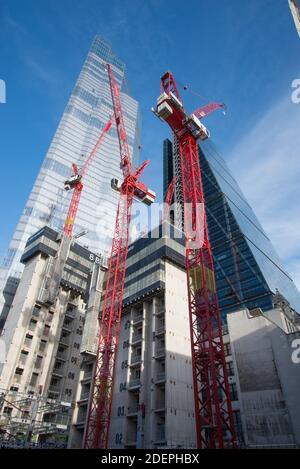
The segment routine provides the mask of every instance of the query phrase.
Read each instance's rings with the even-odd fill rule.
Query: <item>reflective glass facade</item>
[[[207,217],[210,241],[212,246],[219,300],[224,321],[227,313],[233,311],[242,306],[250,308],[259,307],[265,310],[272,308],[272,298],[277,289],[288,300],[293,308],[300,312],[300,295],[293,281],[283,266],[270,241],[256,217],[252,209],[243,195],[236,181],[232,176],[225,162],[219,155],[211,141],[207,140],[199,146],[200,161],[204,192],[206,203]],[[173,150],[174,160],[178,159],[178,153]]]
[[[108,75],[105,63],[111,62],[117,83],[121,89],[124,80],[125,66],[112,52],[111,45],[98,35],[94,40],[78,79],[41,167],[10,244],[7,256],[1,269],[0,300],[0,315],[3,307],[3,290],[8,279],[17,278],[22,270],[22,266],[19,261],[28,238],[42,227],[47,224],[58,230],[63,227],[71,195],[63,190],[65,180],[71,173],[71,164],[75,163],[80,167],[92,148],[113,111]],[[114,228],[118,194],[111,190],[110,182],[113,177],[121,178],[119,147],[116,129],[115,124],[106,136],[87,174],[74,230],[75,234],[85,229],[89,232],[78,241],[94,252],[109,252]],[[125,125],[127,131],[130,150],[134,159],[136,154],[138,103],[127,94],[122,92]]]
[[[298,0],[288,0],[291,11],[295,24],[299,37],[300,35],[300,1]]]

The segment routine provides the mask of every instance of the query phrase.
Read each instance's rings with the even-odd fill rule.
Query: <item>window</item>
[[[33,319],[30,320],[29,329],[30,331],[34,331],[37,323],[37,320]]]
[[[45,325],[43,333],[44,336],[49,337],[50,331],[50,326]]]
[[[22,350],[20,356],[20,362],[21,364],[25,364],[27,357],[29,353],[28,351],[24,350]]]
[[[59,370],[63,367],[63,363],[59,361],[56,361],[54,365],[54,370]]]
[[[51,158],[47,158],[44,163],[43,166],[44,169],[48,169],[53,171],[62,176],[67,177],[69,173],[70,170],[69,167]]]
[[[238,435],[239,434],[240,434],[242,430],[242,427],[241,414],[239,410],[235,411],[234,410],[233,415],[234,425],[236,429]]]
[[[59,380],[56,378],[52,377],[50,384],[52,386],[57,386],[59,384]]]
[[[39,349],[39,351],[42,352],[44,352],[46,348],[47,342],[43,340],[40,342]]]
[[[235,401],[238,400],[237,386],[236,383],[234,383],[230,385],[230,397],[231,401]]]
[[[35,365],[34,365],[36,369],[39,369],[41,366],[43,357],[41,356],[37,356],[35,363]]]
[[[17,252],[17,250],[15,249],[9,249],[7,255],[4,260],[3,263],[3,267],[8,268],[10,267]]]
[[[12,410],[12,407],[6,407],[8,406],[4,407],[3,414],[8,415],[6,416],[11,416],[13,408]]]
[[[52,313],[54,312],[48,311],[46,319],[47,322],[52,322],[54,314]]]
[[[28,419],[30,415],[30,412],[28,411],[23,411],[22,414],[22,419]]]
[[[26,334],[26,335],[25,339],[24,344],[26,347],[30,347],[32,343],[33,336],[30,334]]]
[[[224,343],[224,352],[226,357],[232,354],[231,348],[231,344],[230,343],[226,343],[225,345]]]
[[[234,371],[233,362],[229,362],[226,364],[227,368],[228,376],[230,377],[234,376]]]
[[[32,315],[32,316],[36,318],[39,317],[40,309],[41,311],[40,307],[36,306],[33,308]]]
[[[29,386],[35,386],[37,384],[38,374],[39,373],[32,373],[31,379],[29,384],[31,385]]]
[[[68,319],[66,318],[63,325],[67,327],[71,326],[73,321],[72,319]]]

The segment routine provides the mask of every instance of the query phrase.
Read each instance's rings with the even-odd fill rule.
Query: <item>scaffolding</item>
[[[39,394],[35,394],[29,395],[18,391],[2,389],[0,387],[0,448],[63,448],[67,447],[67,440],[74,404],[66,400],[53,400]]]

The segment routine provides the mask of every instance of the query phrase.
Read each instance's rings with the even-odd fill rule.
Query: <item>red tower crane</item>
[[[199,109],[190,115],[186,114],[173,75],[168,71],[161,79],[161,94],[157,101],[157,106],[153,111],[159,118],[168,124],[177,137],[179,142],[184,208],[186,247],[186,262],[191,345],[197,443],[197,448],[218,448],[235,447],[235,435],[233,415],[231,403],[224,351],[221,320],[217,297],[212,253],[208,235],[208,231],[205,211],[199,210],[200,204],[205,204],[201,176],[197,142],[198,139],[205,140],[210,135],[200,119],[219,108],[224,108],[223,104],[213,103]]]
[[[71,238],[73,234],[73,229],[76,217],[81,196],[83,188],[83,184],[82,180],[86,173],[95,156],[104,137],[110,129],[112,124],[112,117],[107,123],[101,133],[91,152],[88,157],[85,161],[83,166],[80,172],[75,164],[72,164],[73,171],[73,175],[66,181],[64,186],[66,191],[73,189],[73,193],[72,195],[66,220],[64,227],[64,233],[67,237]]]
[[[112,179],[112,187],[120,192],[120,197],[108,271],[105,295],[100,323],[99,338],[93,377],[84,438],[84,448],[88,449],[97,448],[107,448],[109,433],[115,361],[118,344],[122,307],[127,254],[128,252],[129,232],[131,217],[132,205],[134,198],[150,205],[155,199],[155,193],[148,189],[143,183],[139,182],[139,178],[150,161],[144,162],[137,170],[133,171],[127,139],[123,116],[120,93],[110,63],[107,66],[120,149],[121,163],[124,179],[122,183],[116,179]]]
[[[42,301],[46,304],[51,305],[55,302],[63,273],[64,268],[69,252],[73,238],[73,231],[74,225],[83,188],[83,178],[93,160],[104,137],[110,129],[112,124],[112,117],[107,123],[102,131],[91,152],[85,161],[80,171],[75,164],[72,165],[73,169],[73,174],[65,182],[64,186],[66,191],[73,190],[68,212],[64,227],[59,249],[51,266],[45,278],[44,286],[40,295],[40,301]]]

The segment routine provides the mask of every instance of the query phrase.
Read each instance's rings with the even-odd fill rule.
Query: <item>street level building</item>
[[[163,234],[161,227],[152,233],[152,238],[140,238],[129,247],[118,354],[117,358],[109,444],[110,448],[128,448],[195,447],[193,390],[189,324],[186,285],[185,256],[185,244],[181,233],[166,223],[171,231],[169,236]],[[81,371],[70,441],[70,447],[81,447],[86,417],[90,386],[95,355],[86,350],[82,350],[84,357]]]
[[[64,253],[65,239],[54,230],[45,226],[28,240],[21,259],[25,267],[1,338],[6,350],[4,362],[0,364],[0,392],[5,400],[2,404],[0,415],[0,427],[6,429],[11,436],[26,435],[33,411],[37,417],[33,431],[40,441],[57,437],[57,432],[66,439],[69,429],[72,406],[75,396],[80,368],[81,358],[80,352],[86,309],[93,271],[102,262],[99,258],[72,240],[67,241],[68,248]],[[64,255],[60,275],[57,267]],[[17,401],[22,403],[22,410],[18,410],[19,404],[11,405]],[[33,403],[38,407],[33,410]]]
[[[228,370],[235,421],[238,434],[238,440],[241,447],[250,448],[300,448],[300,406],[298,397],[300,380],[300,331],[298,321],[292,310],[288,310],[288,304],[282,305],[281,299],[277,307],[265,312],[260,309],[250,311],[246,309],[229,314],[228,318],[227,335],[224,329],[225,349],[228,355]],[[296,354],[296,344],[298,344],[298,360],[292,357]]]
[[[109,448],[195,448],[195,428],[190,337],[186,288],[185,253],[184,241],[177,229],[173,227],[168,237],[161,227],[157,230],[158,238],[141,238],[132,244],[129,250],[119,346],[117,357],[109,441]],[[270,311],[241,309],[228,315],[228,323],[223,326],[223,335],[235,425],[240,447],[296,447],[299,443],[297,389],[300,383],[300,365],[293,364],[291,357],[293,341],[300,335],[299,330],[298,316],[281,295],[277,292],[274,297],[274,305]],[[89,346],[82,349],[83,358],[69,443],[69,447],[78,448],[82,445],[97,343],[96,332],[90,329],[88,342]]]

